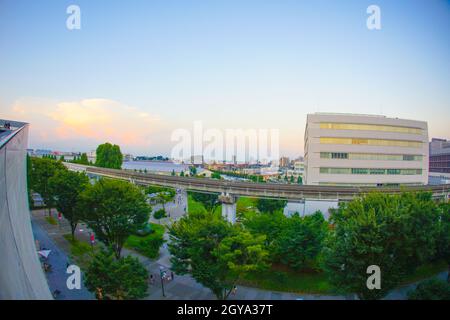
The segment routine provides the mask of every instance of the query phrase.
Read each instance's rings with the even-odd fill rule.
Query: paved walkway
[[[44,228],[45,224],[40,223],[34,219],[32,219],[32,227],[35,240],[38,240],[40,247],[51,250],[51,253],[45,261],[51,265],[51,271],[45,273],[49,287],[52,293],[56,290],[60,290],[60,294],[56,296],[56,300],[80,300],[95,299],[94,295],[85,288],[83,283],[81,283],[81,289],[69,290],[66,285],[66,280],[70,275],[66,273],[67,263],[71,264],[71,261],[67,254],[57,245],[53,239],[56,233],[47,231],[53,228]],[[42,219],[47,225],[52,226],[45,221]]]

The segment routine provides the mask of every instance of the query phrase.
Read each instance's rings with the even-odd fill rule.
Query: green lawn
[[[56,225],[58,224],[57,220],[53,217],[52,216],[49,216],[45,217],[45,219],[48,223],[52,225]]]
[[[133,235],[129,236],[127,240],[123,246],[129,249],[132,249],[151,259],[155,259],[159,257],[159,252],[160,246],[164,243],[163,236],[165,231],[165,227],[161,225],[150,223],[153,232],[145,236]]]
[[[278,270],[274,267],[266,271],[253,273],[246,276],[244,280],[242,280],[240,284],[269,290],[298,293],[325,294],[333,294],[334,292],[332,286],[327,280],[325,274],[320,272],[297,272],[290,270]]]
[[[243,197],[239,197],[236,203],[236,210],[238,214],[245,214],[245,213],[253,211],[254,213],[257,209],[257,199],[255,198]]]
[[[206,210],[202,203],[195,201],[189,194],[188,196],[188,209],[187,207],[188,212],[205,212],[206,214]],[[216,213],[221,213],[222,208],[219,204],[214,211]]]
[[[70,246],[70,257],[78,264],[82,267],[86,267],[91,259],[93,254],[99,248],[93,247],[89,244],[85,242],[77,240],[78,239],[72,240],[71,234],[66,234],[62,236],[69,242]]]

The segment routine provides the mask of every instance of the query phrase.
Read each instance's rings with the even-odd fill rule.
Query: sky
[[[356,1],[224,0],[163,0],[159,1],[49,0],[30,1],[14,0],[0,0],[0,118],[30,122],[29,147],[68,151],[89,151],[105,141],[120,144],[122,151],[140,155],[169,155],[175,143],[170,139],[174,130],[181,128],[192,130],[194,121],[200,121],[205,129],[279,129],[280,154],[295,157],[303,154],[303,138],[307,114],[317,112],[363,113],[427,121],[430,137],[450,138],[450,2],[436,0]],[[81,10],[81,30],[69,30],[66,26],[67,6],[77,4]],[[381,13],[381,30],[369,30],[366,25],[368,5],[378,5]]]

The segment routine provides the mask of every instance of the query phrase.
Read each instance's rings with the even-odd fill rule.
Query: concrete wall
[[[0,149],[0,299],[52,299],[47,283],[38,258],[32,232],[28,204],[26,180],[26,151],[28,136],[28,125],[26,125]]]

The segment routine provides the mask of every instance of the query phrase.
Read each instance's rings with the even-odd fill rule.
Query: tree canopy
[[[32,190],[39,193],[42,197],[48,209],[50,215],[51,209],[55,203],[54,195],[50,186],[49,181],[52,176],[59,170],[65,170],[64,165],[60,162],[50,158],[43,158],[31,157],[31,169],[30,182]]]
[[[321,252],[324,239],[328,231],[328,224],[319,210],[318,212],[301,218],[298,213],[287,219],[285,225],[276,241],[276,247],[275,251],[277,257],[283,264],[287,265],[296,270],[299,270],[303,268],[314,266],[314,261],[317,255]]]
[[[173,270],[180,274],[190,273],[197,281],[210,289],[218,299],[226,299],[235,285],[246,273],[253,272],[266,268],[268,253],[264,246],[264,235],[253,235],[238,225],[232,225],[223,219],[220,214],[209,213],[192,213],[175,222],[169,229],[170,239],[169,248],[172,255],[171,261]]]
[[[82,213],[82,219],[95,233],[97,237],[108,246],[111,246],[118,258],[119,258],[124,243],[129,235],[144,227],[144,224],[148,221],[151,208],[147,203],[145,196],[139,188],[125,181],[106,179],[100,179],[96,184],[90,185],[80,194],[79,207]]]
[[[145,267],[140,263],[138,259],[131,256],[117,259],[112,252],[102,249],[94,256],[85,273],[85,286],[92,292],[96,292],[101,291],[103,299],[136,299],[145,297],[148,287],[148,273]]]
[[[283,199],[272,199],[260,198],[257,203],[257,207],[260,212],[272,213],[276,211],[282,210],[286,205],[287,204],[287,200]]]
[[[77,207],[79,194],[86,188],[89,182],[87,175],[83,172],[75,172],[66,169],[62,170],[58,170],[49,180],[49,184],[51,191],[55,198],[55,203],[57,210],[70,222],[72,238],[74,238],[74,233],[77,225],[81,218],[81,214]]]
[[[346,203],[341,203],[338,209],[333,211],[331,217],[333,228],[327,239],[323,253],[323,265],[328,274],[330,280],[336,287],[348,292],[356,292],[361,299],[380,299],[390,290],[400,283],[402,279],[416,267],[433,257],[436,251],[437,229],[439,216],[436,204],[432,200],[430,194],[422,193],[415,194],[407,193],[400,195],[391,195],[379,193],[373,193]],[[380,266],[382,285],[380,290],[369,290],[366,285],[367,268],[372,265]]]
[[[119,145],[113,145],[107,142],[98,146],[96,150],[96,160],[95,165],[100,167],[116,169],[121,169],[123,158]]]

